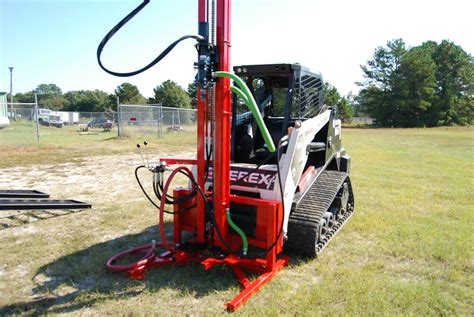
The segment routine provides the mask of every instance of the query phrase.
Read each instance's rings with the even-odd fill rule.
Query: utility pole
[[[10,73],[10,115],[12,122],[14,118],[13,111],[13,88],[12,75],[14,67],[9,67]]]

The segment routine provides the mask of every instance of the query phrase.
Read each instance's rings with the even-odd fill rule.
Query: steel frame
[[[3,199],[3,197],[0,201],[0,210],[28,210],[51,209],[85,209],[93,207],[91,204],[83,202],[76,200],[67,200],[47,199],[27,198],[29,199],[21,198],[7,198]]]
[[[49,194],[36,190],[0,190],[0,198],[49,198],[50,196]]]
[[[206,270],[210,269],[216,265],[221,264],[225,264],[229,266],[243,289],[239,294],[224,304],[227,310],[233,312],[248,300],[251,296],[257,292],[274,277],[274,275],[288,263],[289,257],[283,257],[277,260],[270,269],[267,265],[267,261],[262,259],[252,260],[254,259],[243,259],[233,255],[229,255],[223,259],[207,258],[198,252],[175,251],[171,252],[167,251],[144,260],[142,265],[137,266],[127,271],[128,277],[136,279],[145,279],[145,270],[151,267],[160,268],[171,265],[183,265],[200,262]],[[259,275],[251,282],[244,272],[244,269]],[[150,246],[146,245],[145,248],[134,253],[139,253]]]

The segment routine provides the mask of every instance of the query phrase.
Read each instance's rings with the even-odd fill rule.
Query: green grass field
[[[297,258],[234,314],[241,315],[474,315],[474,128],[438,128],[433,129],[343,129],[343,143],[353,160],[351,175],[356,201],[355,214],[318,259],[312,260]],[[20,313],[31,314],[69,313],[91,315],[221,315],[225,313],[223,303],[237,294],[240,290],[230,271],[223,267],[205,271],[197,264],[186,267],[149,270],[146,280],[131,280],[120,274],[109,274],[104,267],[105,260],[117,252],[132,246],[146,243],[158,236],[156,212],[135,191],[111,200],[105,191],[92,210],[35,222],[24,226],[0,230],[0,314]],[[116,139],[113,134],[78,135],[66,131],[38,147],[33,141],[18,145],[18,131],[11,129],[0,131],[0,175],[7,178],[10,169],[20,166],[40,168],[44,164],[80,163],[74,160],[91,156],[128,154],[133,151],[133,140]],[[194,136],[172,135],[151,146],[159,153],[193,152]]]

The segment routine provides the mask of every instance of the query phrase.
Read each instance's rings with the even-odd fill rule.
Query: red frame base
[[[283,257],[277,260],[272,268],[267,267],[265,259],[252,259],[240,258],[234,255],[229,255],[222,259],[204,257],[198,252],[175,251],[171,252],[167,251],[155,256],[144,263],[128,270],[127,271],[128,277],[136,279],[144,279],[146,270],[150,267],[155,267],[159,268],[169,265],[181,265],[200,262],[206,270],[210,269],[216,265],[221,264],[226,264],[231,268],[236,278],[243,288],[241,292],[232,299],[224,304],[227,310],[233,312],[249,299],[255,293],[275,276],[275,274],[288,264],[289,257]],[[254,273],[260,274],[251,282],[244,272],[244,269]]]
[[[277,260],[273,267],[273,270],[268,270],[260,259],[242,259],[232,255],[230,255],[223,259],[209,258],[201,262],[205,266],[205,270],[211,269],[214,265],[224,263],[230,266],[243,289],[241,292],[232,299],[224,304],[227,310],[233,312],[249,299],[252,295],[259,291],[264,285],[272,279],[274,275],[286,265],[289,261],[288,256]],[[251,282],[249,280],[243,271],[243,267],[254,273],[260,273],[260,275]]]
[[[206,237],[204,230],[205,214],[203,209],[199,208],[199,199],[189,200],[182,204],[174,204],[174,210],[175,214],[173,218],[173,246],[172,251],[156,255],[141,265],[127,271],[129,276],[133,278],[144,278],[144,272],[148,266],[161,267],[167,265],[180,265],[190,263],[200,263],[204,265],[204,269],[208,270],[218,264],[228,265],[243,288],[239,294],[224,304],[228,311],[234,311],[244,303],[264,285],[280,270],[288,263],[289,257],[277,257],[282,250],[282,239],[281,230],[283,219],[283,210],[281,202],[235,195],[229,195],[229,201],[236,204],[254,206],[256,210],[256,218],[255,233],[247,239],[250,246],[259,248],[267,251],[263,258],[241,258],[235,255],[231,254],[223,258],[216,258],[205,256],[199,251],[180,251],[176,246],[182,243],[183,232],[193,233],[195,237],[192,242],[199,244],[203,243],[211,246],[222,247],[221,243],[216,234],[209,235],[214,238]],[[241,238],[233,232],[224,229],[227,225],[220,228],[229,249],[240,250],[242,246]],[[192,159],[168,158],[162,158],[160,162],[165,162],[169,165],[180,164],[192,164],[197,162]],[[178,188],[174,190],[173,197],[178,198],[187,196],[193,193],[191,189]],[[259,275],[251,281],[243,271],[245,270]],[[185,213],[178,213],[182,209],[190,207]],[[191,207],[197,204],[197,207]]]

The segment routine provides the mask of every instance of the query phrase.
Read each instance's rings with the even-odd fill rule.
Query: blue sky
[[[368,60],[377,46],[383,46],[388,40],[401,37],[411,46],[418,45],[427,40],[449,39],[460,45],[471,55],[474,51],[473,21],[474,0],[400,0],[396,1],[376,0],[234,0],[232,6],[232,65],[277,62],[297,62],[323,74],[324,79],[332,83],[343,93],[358,90],[354,83],[362,79],[359,66]],[[172,79],[184,87],[194,79],[193,65],[196,55],[192,40],[182,43],[158,65],[142,74],[131,78],[118,78],[107,74],[99,68],[95,56],[98,43],[109,30],[142,0],[0,0],[0,91],[9,91],[9,65],[14,67],[13,92],[23,92],[31,90],[41,83],[56,83],[62,90],[99,89],[110,92],[125,80],[138,86],[144,96],[153,96],[152,89],[165,80]],[[197,34],[197,0],[151,0],[150,4],[110,41],[103,54],[103,62],[111,69],[121,71],[134,70],[148,63],[169,44],[183,34]]]

